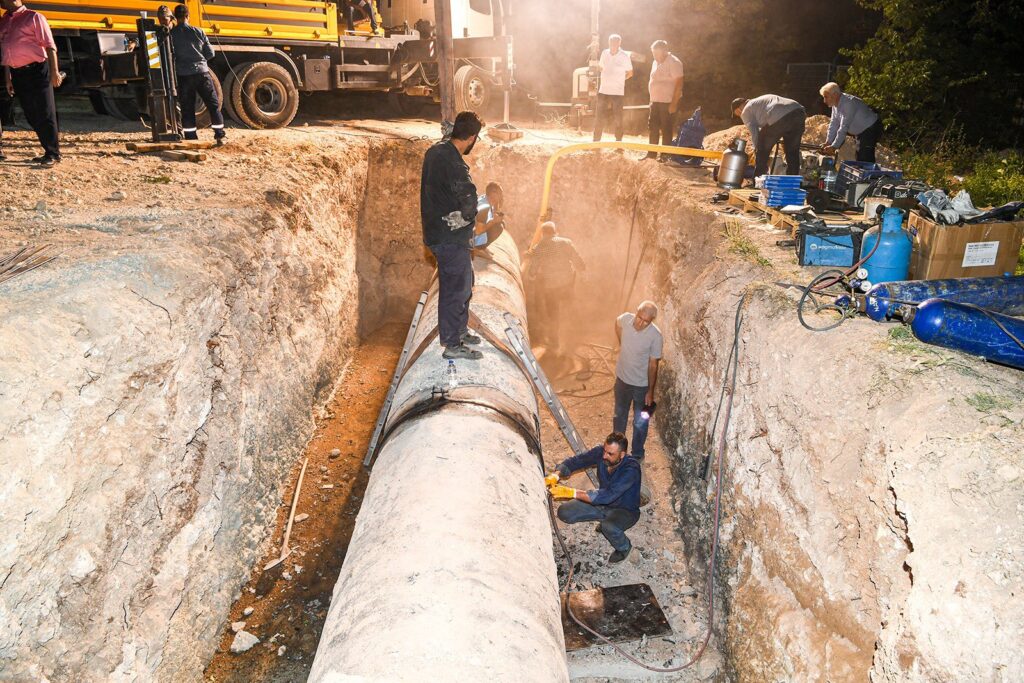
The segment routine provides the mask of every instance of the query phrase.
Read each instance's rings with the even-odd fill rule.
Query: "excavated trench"
[[[416,298],[432,272],[419,240],[417,190],[424,143],[372,139],[305,150],[297,163],[238,191],[259,195],[245,214],[192,222],[208,231],[175,233],[163,244],[129,240],[95,249],[67,269],[15,289],[0,319],[18,333],[7,348],[0,411],[23,417],[4,429],[5,468],[4,518],[19,521],[0,570],[0,671],[4,680],[300,680],[307,674],[367,480],[359,464]],[[1011,680],[1024,669],[1020,647],[1021,463],[1021,379],[1010,371],[889,339],[882,328],[858,321],[829,336],[804,332],[795,321],[792,297],[771,282],[799,277],[769,251],[776,236],[754,225],[744,226],[754,247],[738,243],[708,202],[713,191],[703,171],[674,171],[604,152],[571,155],[558,164],[551,202],[561,234],[574,240],[588,266],[562,324],[577,344],[608,344],[614,317],[647,297],[659,302],[666,348],[656,421],[661,460],[649,463],[658,498],[637,533],[642,565],[626,577],[660,586],[686,580],[696,591],[663,590],[662,601],[680,637],[632,649],[659,664],[688,655],[702,636],[713,479],[702,479],[739,296],[747,292],[739,373],[724,469],[722,541],[711,665],[679,680]],[[511,233],[522,249],[533,231],[548,145],[479,147],[473,158],[474,178],[504,184]],[[309,459],[287,572],[261,588],[259,567],[276,555],[303,455]],[[646,674],[608,652],[570,657],[570,675],[642,680]],[[589,441],[605,435],[609,395],[569,405]],[[592,544],[582,552],[595,584],[624,581],[600,561],[606,549]],[[230,654],[231,621],[243,621],[262,641],[245,654]],[[560,455],[550,421],[544,429],[548,461]],[[980,393],[993,396],[999,409],[978,409]],[[60,362],[25,366],[32,352]]]

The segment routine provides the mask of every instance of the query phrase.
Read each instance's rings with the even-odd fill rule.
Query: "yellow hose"
[[[535,232],[531,242],[531,246],[535,245],[540,239],[540,225],[544,222],[549,206],[551,183],[555,164],[561,156],[574,152],[588,150],[610,148],[652,152],[717,160],[722,160],[723,152],[681,147],[628,142],[609,141],[607,142],[591,142],[571,144],[561,148],[554,152],[549,159],[546,167],[540,214]]]

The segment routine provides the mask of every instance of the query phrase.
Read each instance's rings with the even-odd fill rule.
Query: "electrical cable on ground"
[[[736,308],[733,340],[723,379],[719,409],[724,401],[727,386],[729,387],[722,432],[718,443],[716,489],[714,503],[712,545],[710,554],[708,576],[708,627],[704,638],[696,652],[685,664],[673,667],[659,667],[644,663],[604,636],[582,622],[573,612],[568,592],[574,573],[574,562],[556,522],[552,496],[548,495],[549,516],[556,538],[568,565],[566,581],[559,591],[565,595],[567,615],[581,628],[617,652],[631,662],[647,670],[658,673],[678,672],[691,666],[701,658],[706,650],[713,632],[714,614],[714,582],[720,534],[722,481],[724,459],[738,372],[739,342],[743,319],[742,312],[747,295],[743,292]]]

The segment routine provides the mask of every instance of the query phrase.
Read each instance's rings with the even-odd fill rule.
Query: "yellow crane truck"
[[[297,113],[301,93],[337,90],[386,93],[400,113],[413,113],[424,103],[437,99],[437,66],[433,45],[434,0],[375,0],[380,24],[385,30],[374,35],[357,8],[355,30],[345,30],[347,4],[314,0],[186,0],[192,23],[207,32],[217,56],[210,63],[226,114],[240,124],[255,128],[287,127]],[[29,4],[47,17],[55,37],[62,66],[69,78],[59,92],[86,90],[95,112],[127,120],[137,119],[147,107],[144,55],[137,44],[136,21],[143,12],[154,18],[160,4],[176,5],[172,0],[45,0]],[[484,110],[499,91],[512,84],[512,44],[505,28],[509,0],[444,0],[451,1],[457,109]],[[200,102],[197,119],[201,125],[209,122]]]

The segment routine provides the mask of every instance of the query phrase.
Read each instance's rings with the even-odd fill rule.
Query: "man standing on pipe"
[[[445,349],[443,355],[445,359],[481,359],[482,353],[467,346],[479,344],[482,340],[468,331],[469,306],[474,280],[471,249],[477,212],[477,192],[464,157],[472,151],[484,124],[478,115],[470,111],[463,111],[456,116],[451,137],[432,145],[425,154],[421,179],[420,205],[424,244],[431,250],[437,262],[439,286],[438,309],[439,340]]]
[[[633,548],[625,532],[639,521],[641,470],[639,460],[627,454],[628,442],[623,433],[613,432],[605,440],[604,444],[593,448],[586,452],[566,459],[544,479],[553,498],[568,501],[560,506],[557,514],[561,521],[568,524],[590,521],[600,521],[599,529],[614,549],[608,560],[611,564],[621,562],[627,558]],[[588,492],[557,484],[559,480],[569,477],[573,472],[597,465],[600,488]]]
[[[653,301],[642,301],[635,313],[624,313],[616,319],[615,330],[620,346],[620,350],[616,366],[616,378],[614,388],[615,403],[612,430],[624,434],[630,405],[633,409],[633,456],[642,460],[645,454],[644,448],[651,416],[655,406],[654,395],[663,348],[663,337],[659,328],[653,323],[658,313],[658,306]]]

